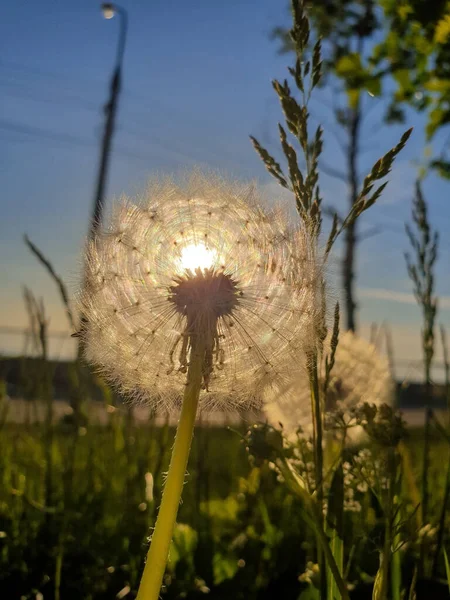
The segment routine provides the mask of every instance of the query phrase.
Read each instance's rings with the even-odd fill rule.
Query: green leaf
[[[401,600],[402,584],[402,557],[398,547],[401,541],[399,534],[397,532],[394,536],[394,545],[398,549],[392,554],[391,561],[391,567],[390,571],[391,581],[391,590],[392,600]],[[401,516],[400,507],[397,506],[398,510],[396,512],[394,519],[394,529],[398,531],[400,524],[400,518]]]
[[[202,502],[200,506],[201,510],[210,516],[215,521],[225,522],[236,521],[239,509],[239,503],[235,496],[231,495],[223,499],[219,498],[210,500],[209,502]]]
[[[393,72],[393,76],[403,90],[407,90],[411,89],[412,85],[410,75],[410,71],[407,69],[398,69]]]
[[[373,587],[372,596],[372,600],[385,600],[386,597],[385,594],[387,571],[386,567],[383,563],[383,558],[380,553],[380,565],[376,574]]]
[[[434,92],[447,92],[450,88],[450,81],[447,79],[431,78],[430,80],[424,83],[424,88],[429,91]]]
[[[198,542],[198,533],[192,528],[189,525],[181,523],[177,523],[174,530],[172,541],[170,547],[169,558],[168,562],[170,569],[174,570],[178,562],[183,559],[192,563],[195,549]]]
[[[449,121],[449,112],[439,107],[436,107],[431,111],[429,116],[429,120],[426,127],[426,131],[427,139],[431,138],[439,127]]]
[[[413,575],[410,587],[408,598],[408,600],[417,600],[416,589],[417,580],[418,574],[418,570],[417,563],[414,569]]]
[[[447,40],[450,34],[450,15],[445,15],[437,24],[435,30],[434,37],[434,41],[439,44],[444,44]]]
[[[238,561],[236,557],[232,555],[228,556],[222,554],[218,552],[216,552],[213,557],[213,568],[214,584],[218,585],[225,581],[234,577],[238,569]]]
[[[342,464],[339,464],[334,473],[330,489],[328,500],[327,529],[327,534],[330,540],[330,547],[340,573],[343,573],[344,548],[343,541],[343,513],[344,491],[344,478]],[[330,569],[327,567],[327,598],[330,600],[341,600],[341,595],[338,589],[333,575]]]
[[[319,590],[312,585],[309,585],[309,587],[303,590],[300,594],[298,598],[298,600],[320,600],[320,597]]]
[[[342,464],[339,464],[334,473],[330,488],[328,503],[327,523],[329,527],[336,531],[341,538],[343,537],[343,513],[344,491],[344,478]]]
[[[446,550],[445,551],[445,547],[443,550],[444,556],[445,565],[447,581],[449,589],[449,593],[450,591],[450,565]]]
[[[367,78],[364,83],[364,86],[367,91],[373,96],[380,96],[382,91],[381,84],[381,79],[378,77],[367,77]]]
[[[352,109],[356,109],[357,106],[359,101],[360,95],[360,90],[358,89],[348,89],[347,92],[348,99],[349,103],[349,105]]]
[[[335,68],[337,75],[343,78],[348,79],[349,77],[360,76],[364,71],[361,61],[361,56],[357,53],[352,53],[341,57],[337,62]]]
[[[437,159],[435,160],[431,161],[430,166],[430,168],[434,169],[438,172],[440,176],[446,179],[450,179],[450,162],[445,160]]]

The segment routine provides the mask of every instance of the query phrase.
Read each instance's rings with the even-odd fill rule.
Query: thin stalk
[[[437,542],[436,548],[433,560],[432,575],[433,577],[437,577],[439,563],[439,559],[443,545],[443,542],[445,530],[445,522],[448,509],[450,502],[450,463],[449,461],[447,469],[446,481],[444,495],[441,511],[439,522]]]
[[[391,596],[392,600],[401,600],[402,584],[402,567],[401,554],[398,547],[400,543],[400,536],[397,532],[393,537],[394,546],[397,550],[392,554],[391,563]],[[397,510],[393,525],[397,526],[400,520],[400,511]]]
[[[437,577],[439,558],[442,549],[446,516],[450,500],[450,463],[449,461],[447,469],[446,481],[443,502],[439,522],[436,550],[434,555],[432,571],[433,577]],[[445,328],[441,325],[440,330],[441,340],[443,352],[443,356],[445,371],[445,388],[447,401],[448,415],[448,430],[450,434],[450,363]]]
[[[319,518],[322,519],[323,503],[323,438],[322,415],[320,399],[319,382],[317,368],[317,355],[312,357],[312,362],[310,370],[310,377],[312,412],[313,416],[314,436],[313,443],[314,441],[315,472],[317,501],[319,506]],[[318,546],[318,559],[320,578],[320,583],[321,597],[325,598],[327,593],[325,561],[324,562],[323,550],[320,544]]]
[[[432,411],[429,405],[427,404],[425,410],[425,424],[422,463],[422,501],[421,508],[422,526],[425,526],[428,522],[429,485],[428,479],[430,462],[430,447],[431,425]],[[420,550],[420,559],[421,575],[425,570],[425,563],[426,559],[424,542],[422,542]],[[428,395],[430,391],[430,387],[428,382],[426,386],[427,394],[427,403],[428,401]]]
[[[383,549],[380,555],[380,565],[374,586],[372,600],[388,600],[389,574],[392,564],[393,520],[394,489],[396,478],[396,458],[394,448],[388,448],[388,463],[389,485],[387,492],[387,497],[385,513],[385,532]]]
[[[192,336],[191,341],[192,345],[186,385],[181,413],[169,468],[158,515],[138,593],[137,600],[158,600],[165,570],[170,546],[182,492],[190,450],[202,381],[203,361],[203,345]]]
[[[313,367],[311,370],[311,395],[313,411],[313,417],[315,433],[315,446],[314,450],[315,454],[315,459],[316,485],[318,502],[319,504],[323,503],[323,436],[322,415],[320,399],[319,384],[317,369],[317,362],[315,359]]]
[[[329,539],[323,528],[322,508],[314,505],[314,501],[302,484],[284,457],[279,457],[276,462],[288,486],[294,494],[301,498],[305,506],[301,511],[302,517],[315,533],[320,547],[325,557],[325,561],[331,572],[341,595],[342,600],[350,600],[346,584],[339,569],[330,547]],[[321,598],[325,599],[327,597],[322,595]]]

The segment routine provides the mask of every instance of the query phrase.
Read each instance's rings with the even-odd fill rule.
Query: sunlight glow
[[[212,250],[207,249],[204,244],[200,243],[201,244],[192,244],[185,247],[181,250],[181,264],[184,269],[189,269],[193,271],[198,268],[205,269],[212,267],[216,259],[216,253]]]

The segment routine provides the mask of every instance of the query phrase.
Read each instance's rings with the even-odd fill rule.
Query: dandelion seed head
[[[349,410],[366,402],[377,405],[392,403],[394,388],[387,359],[378,353],[375,347],[351,332],[346,332],[340,336],[324,408],[325,415],[332,415],[339,411],[344,421],[350,424]],[[307,369],[298,369],[297,376],[275,396],[268,393],[265,411],[270,423],[281,423],[287,435],[293,438],[299,425],[307,437],[312,434],[313,427],[311,409],[310,386]],[[354,442],[362,436],[362,427],[350,427],[346,435]],[[325,368],[324,354],[320,366],[320,384],[323,384]],[[325,349],[329,343],[327,338]]]
[[[153,182],[137,204],[125,199],[116,207],[110,223],[90,245],[87,255],[87,282],[80,298],[80,307],[88,322],[84,334],[87,359],[94,364],[107,379],[129,397],[168,410],[180,408],[193,339],[204,338],[203,388],[200,398],[200,408],[249,408],[260,405],[264,389],[276,382],[286,381],[288,364],[300,346],[310,342],[311,329],[316,313],[306,281],[318,278],[305,247],[297,244],[280,212],[262,209],[255,186],[227,183],[219,178],[195,174],[180,183],[169,180]],[[301,271],[305,286],[298,285],[295,274]]]

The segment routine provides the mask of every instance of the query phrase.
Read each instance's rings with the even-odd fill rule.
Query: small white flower
[[[366,481],[362,481],[357,484],[357,490],[363,493],[367,492],[368,488],[368,485]]]

